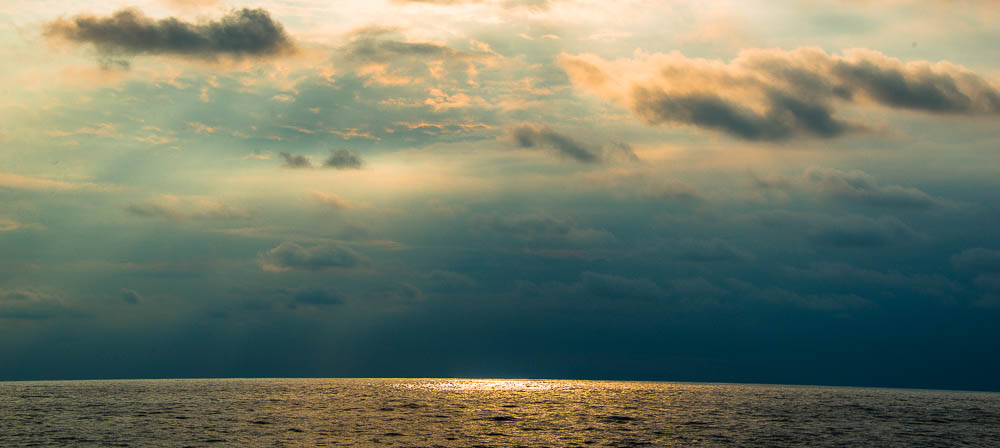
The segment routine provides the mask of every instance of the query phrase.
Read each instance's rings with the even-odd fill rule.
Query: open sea
[[[187,379],[183,380],[143,380],[0,382],[0,447],[63,446],[181,447],[186,446],[418,446],[423,447],[532,446],[1000,446],[1000,393],[799,386],[543,380],[372,379]]]

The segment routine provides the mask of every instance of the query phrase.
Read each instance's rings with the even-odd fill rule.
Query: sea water
[[[374,379],[208,379],[204,380],[144,380],[0,382],[0,446],[166,446],[559,446],[1000,446],[1000,393],[798,386],[542,380]]]

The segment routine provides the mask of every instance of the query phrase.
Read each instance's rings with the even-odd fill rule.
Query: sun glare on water
[[[566,389],[574,387],[573,385],[553,381],[531,380],[496,379],[457,379],[453,380],[431,380],[410,384],[402,384],[403,387],[439,391],[525,391],[561,389]]]

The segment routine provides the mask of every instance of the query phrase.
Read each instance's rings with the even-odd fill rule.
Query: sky
[[[349,1],[135,0],[131,1],[5,0],[0,12],[0,379],[219,377],[495,377],[678,380],[1000,390],[1000,46],[1000,3],[993,1],[742,0],[701,2],[678,0],[381,0]]]

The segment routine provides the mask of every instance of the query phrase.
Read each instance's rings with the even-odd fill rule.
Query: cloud
[[[400,28],[390,27],[370,26],[353,31],[347,36],[348,40],[336,53],[336,63],[345,71],[353,71],[356,76],[365,80],[364,85],[378,84],[395,86],[414,85],[427,82],[426,91],[428,96],[421,102],[437,111],[469,106],[493,107],[481,97],[469,95],[461,85],[478,85],[476,80],[482,66],[497,67],[501,57],[487,45],[473,46],[474,51],[460,51],[440,42],[407,40]],[[446,88],[448,80],[459,83]]]
[[[644,198],[654,200],[678,202],[697,202],[703,200],[704,196],[696,186],[684,182],[673,180],[660,180],[649,184],[639,191],[639,195]]]
[[[629,162],[641,162],[641,160],[630,145],[628,143],[620,142],[615,142],[605,147],[605,157],[609,159],[618,159]]]
[[[709,307],[744,308],[749,305],[769,304],[775,306],[820,311],[846,311],[852,309],[873,307],[873,302],[855,294],[826,293],[818,294],[803,294],[787,289],[771,286],[761,286],[731,278],[717,284],[700,277],[675,279],[670,282],[670,288],[663,288],[651,280],[598,273],[586,271],[582,273],[578,282],[572,283],[551,282],[540,284],[524,281],[517,282],[516,292],[524,296],[548,299],[570,300],[580,302],[586,299],[656,301],[693,310]]]
[[[393,3],[402,4],[418,3],[419,4],[444,5],[454,5],[472,3],[481,3],[485,0],[391,0]]]
[[[167,5],[174,8],[182,10],[197,9],[219,6],[223,4],[223,0],[161,0]]]
[[[787,176],[775,175],[762,177],[750,172],[752,184],[755,188],[786,194],[796,191],[814,193],[820,196],[843,202],[882,208],[905,209],[927,209],[939,207],[960,207],[956,202],[933,196],[916,188],[897,185],[883,185],[873,176],[861,170],[853,170],[845,171],[833,168],[811,167],[796,176]]]
[[[400,301],[412,301],[421,299],[423,297],[423,293],[420,289],[413,285],[408,283],[400,283],[390,292],[386,295],[389,299]]]
[[[60,297],[47,293],[34,290],[6,290],[0,289],[0,319],[42,320],[65,315],[75,314],[64,302]]]
[[[809,236],[810,241],[816,244],[835,247],[848,248],[880,247],[921,238],[921,234],[896,218],[892,217],[884,217],[877,219],[858,216],[852,216],[821,223],[820,227],[813,231]]]
[[[0,172],[0,188],[33,191],[63,191],[86,190],[105,190],[109,188],[93,183],[88,183],[70,182],[33,177],[24,176],[12,173],[4,173]]]
[[[391,0],[392,3],[401,4],[423,4],[441,6],[451,6],[471,4],[499,4],[502,8],[511,9],[523,8],[536,11],[548,9],[550,5],[557,0],[501,0],[503,1],[489,0]]]
[[[321,244],[309,247],[304,247],[298,244],[290,242],[284,242],[277,246],[258,255],[258,263],[263,271],[276,272],[292,270],[315,271],[330,269],[349,269],[370,265],[370,259],[348,247],[338,244]]]
[[[330,156],[322,163],[321,167],[342,170],[359,169],[363,166],[364,162],[358,154],[346,149],[339,149],[341,150],[332,151]],[[278,153],[283,162],[281,167],[292,169],[310,169],[315,167],[308,156],[299,154],[293,154],[283,151]]]
[[[926,295],[947,298],[961,291],[960,287],[947,278],[939,274],[929,275],[907,274],[892,270],[885,272],[869,269],[860,268],[844,263],[816,263],[804,268],[794,267],[787,268],[788,273],[798,279],[809,279],[827,283],[832,289],[843,288],[855,289],[866,287],[881,294],[892,294],[897,290],[907,291],[906,295]]]
[[[956,115],[995,115],[1000,113],[1000,89],[964,67],[946,62],[931,63],[926,61],[903,62],[874,51],[862,49],[847,50],[841,55],[831,55],[818,48],[800,48],[792,51],[755,49],[744,50],[731,62],[689,58],[678,52],[650,54],[640,53],[633,59],[607,60],[591,54],[575,55],[562,54],[558,61],[576,86],[627,107],[640,119],[650,125],[686,125],[723,133],[748,141],[781,141],[801,137],[826,139],[866,130],[866,126],[839,116],[837,108],[846,104],[875,104],[890,108]]]
[[[143,299],[141,295],[134,290],[122,288],[121,293],[121,297],[124,302],[134,305],[140,303]]]
[[[733,261],[750,261],[754,259],[754,255],[746,251],[741,250],[734,247],[726,241],[718,238],[708,240],[702,240],[684,239],[676,243],[677,258],[682,260],[696,262]]]
[[[274,20],[266,10],[245,8],[232,11],[218,20],[199,23],[190,23],[171,17],[157,20],[147,17],[139,9],[121,9],[106,18],[89,15],[78,15],[70,19],[60,19],[47,23],[44,30],[45,35],[51,38],[59,38],[79,44],[92,44],[103,58],[112,58],[142,54],[183,56],[214,60],[221,56],[236,58],[274,56],[293,52],[295,47],[281,24]]]
[[[559,241],[585,243],[596,243],[614,240],[614,236],[609,232],[603,230],[580,227],[569,221],[540,215],[522,215],[518,216],[497,216],[480,221],[480,225],[496,233],[514,237],[521,240],[530,241]]]
[[[278,154],[282,158],[284,162],[282,166],[285,168],[296,169],[312,168],[313,166],[309,158],[303,155],[294,155],[283,151]]]
[[[694,278],[683,278],[670,281],[670,291],[672,295],[691,301],[699,302],[703,304],[718,304],[717,298],[723,296],[729,292],[725,289],[720,287],[701,277]]]
[[[783,306],[789,306],[818,311],[843,311],[854,308],[868,308],[874,305],[871,301],[854,294],[800,294],[780,287],[759,287],[753,284],[734,279],[729,279],[725,283],[730,294],[745,300],[751,300]]]
[[[311,197],[328,208],[335,210],[347,210],[355,207],[349,201],[342,199],[337,195],[316,190],[309,190],[308,193]]]
[[[572,283],[550,282],[539,284],[528,281],[519,281],[516,285],[516,292],[521,295],[549,300],[553,299],[564,300],[580,303],[586,299],[617,300],[638,300],[643,301],[650,300],[665,299],[669,297],[666,291],[652,281],[644,278],[631,278],[622,276],[585,271],[580,274],[579,281]]]
[[[959,270],[976,273],[1000,273],[1000,250],[995,250],[983,248],[972,248],[955,255],[951,258],[952,265]]]
[[[2,216],[0,216],[0,233],[4,232],[8,232],[26,229],[44,230],[46,228],[44,225],[37,223],[26,224],[10,218]]]
[[[1000,274],[982,274],[975,278],[974,283],[982,292],[981,298],[972,304],[975,306],[989,308],[1000,308]]]
[[[212,198],[200,196],[180,196],[165,194],[154,200],[129,204],[125,209],[130,214],[141,217],[166,219],[178,221],[191,219],[196,220],[227,220],[248,219],[250,216],[248,212]]]
[[[372,26],[360,29],[352,33],[351,40],[343,50],[344,54],[350,59],[360,62],[368,62],[387,63],[402,58],[459,60],[466,59],[470,60],[483,58],[483,55],[459,51],[442,44],[431,42],[411,42],[396,40],[399,35],[398,30],[394,28]]]
[[[364,163],[358,154],[346,149],[340,149],[333,152],[324,162],[323,166],[342,170],[349,169],[360,169]]]
[[[0,217],[0,232],[14,231],[22,227],[22,224],[17,221],[4,217]]]
[[[427,275],[427,279],[430,289],[441,292],[452,292],[472,289],[478,286],[477,282],[473,279],[465,275],[456,272],[441,270],[434,270]]]
[[[694,94],[679,96],[672,96],[659,91],[637,87],[634,93],[634,111],[649,124],[660,124],[671,122],[688,123],[705,128],[722,131],[746,140],[772,141],[785,140],[800,134],[829,138],[840,136],[853,127],[846,122],[833,118],[831,109],[823,105],[809,104],[775,91],[768,93],[766,112],[761,112],[726,100],[713,94]]]
[[[806,170],[803,176],[806,183],[821,193],[836,199],[879,207],[924,209],[949,204],[944,200],[933,197],[918,189],[894,185],[883,186],[878,183],[874,177],[860,170],[852,170],[848,172],[827,168],[811,168]]]
[[[573,226],[569,223],[565,221],[543,216],[520,216],[518,217],[498,217],[492,220],[487,223],[488,228],[496,232],[514,235],[527,239],[563,238],[573,231]]]
[[[798,213],[778,210],[758,214],[758,221],[773,231],[779,231],[787,234],[802,233],[813,245],[840,248],[863,248],[880,247],[911,242],[915,240],[925,239],[927,236],[915,230],[895,217],[889,216],[874,218],[858,215],[832,216],[804,213]]]
[[[298,289],[284,290],[283,292],[290,297],[293,305],[330,306],[344,303],[345,297],[340,293],[334,290],[315,288],[308,288],[304,289]]]
[[[616,299],[652,299],[665,297],[665,292],[655,283],[647,279],[636,279],[619,276],[602,274],[593,272],[583,272],[581,276],[581,284],[586,291],[598,297]]]
[[[955,269],[975,276],[973,282],[981,291],[981,298],[974,303],[975,306],[993,308],[1000,308],[1000,250],[996,250],[984,248],[971,248],[954,255],[951,259],[952,264]]]
[[[531,124],[523,124],[510,129],[510,136],[515,144],[519,147],[524,148],[547,147],[553,149],[560,155],[584,163],[594,163],[600,161],[600,156],[595,150],[569,137],[554,131],[547,126]]]

